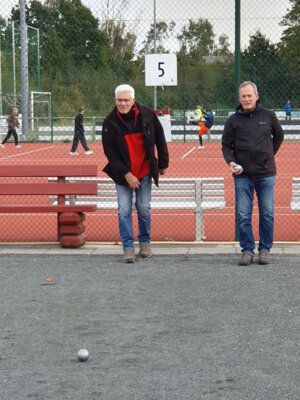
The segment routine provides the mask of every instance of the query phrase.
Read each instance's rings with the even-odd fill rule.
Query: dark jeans
[[[140,244],[149,244],[151,239],[150,235],[151,231],[151,200],[152,180],[151,176],[147,176],[141,179],[139,189],[135,190],[135,203],[138,215],[138,240]],[[124,250],[132,249],[134,246],[134,239],[132,223],[132,214],[134,191],[128,186],[116,184],[116,187],[118,199],[118,215],[120,235]]]
[[[76,151],[78,147],[78,143],[80,142],[85,151],[89,151],[89,146],[88,148],[87,142],[85,136],[83,132],[75,132],[74,135],[71,151],[72,152],[76,152]]]
[[[242,251],[248,251],[253,252],[255,248],[254,236],[252,228],[252,217],[254,194],[255,191],[256,193],[258,201],[259,215],[259,238],[258,249],[259,251],[265,249],[270,250],[273,244],[274,222],[274,198],[275,176],[270,177],[256,178],[234,178],[235,186],[236,204],[240,244]]]
[[[15,144],[17,147],[18,143],[18,135],[15,129],[11,129],[13,130],[9,130],[7,134],[4,139],[3,138],[2,144],[4,144],[8,141],[11,136],[15,137],[14,138]]]

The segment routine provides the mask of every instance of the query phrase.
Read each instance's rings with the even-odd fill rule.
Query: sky
[[[234,34],[235,0],[154,0],[150,1],[132,0],[82,0],[83,4],[90,8],[94,15],[101,20],[107,12],[107,5],[109,3],[110,17],[115,18],[121,15],[126,21],[126,25],[138,35],[138,41],[143,41],[150,26],[154,19],[154,11],[155,9],[156,21],[161,21],[170,22],[174,20],[178,29],[187,24],[189,19],[202,19],[207,18],[212,24],[217,38],[222,34],[226,34],[234,48]],[[291,2],[287,0],[241,0],[241,46],[242,50],[248,44],[249,36],[253,34],[258,30],[262,33],[273,43],[279,42],[283,27],[280,26],[280,22],[291,6]],[[0,9],[0,15],[6,18],[9,17],[10,10],[14,5],[18,4],[18,0],[1,0]]]

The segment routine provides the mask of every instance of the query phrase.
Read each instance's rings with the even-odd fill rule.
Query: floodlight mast
[[[21,101],[22,123],[22,137],[25,142],[27,138],[28,126],[28,86],[29,88],[28,79],[28,45],[27,36],[26,13],[26,0],[19,0],[20,8],[20,24],[21,46]]]
[[[156,0],[154,0],[154,14],[153,31],[153,49],[154,55],[156,52],[156,38],[157,40],[156,33]],[[153,103],[153,107],[155,111],[157,108],[157,86],[154,86],[154,90],[153,95],[154,96]]]

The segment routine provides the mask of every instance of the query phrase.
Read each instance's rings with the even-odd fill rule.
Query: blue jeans
[[[149,244],[151,239],[150,237],[151,231],[151,211],[150,206],[151,198],[152,180],[151,176],[146,176],[139,182],[141,183],[139,189],[135,190],[135,204],[138,215],[138,240],[140,244]],[[116,184],[117,195],[118,199],[118,218],[120,235],[124,250],[134,248],[134,239],[132,225],[133,191],[130,187]]]
[[[249,251],[254,252],[255,244],[252,226],[252,217],[254,193],[255,191],[258,199],[259,219],[259,240],[258,251],[265,249],[271,249],[273,243],[274,227],[274,198],[275,176],[270,177],[258,178],[234,178],[235,185],[236,207],[239,236],[239,240],[242,251]]]

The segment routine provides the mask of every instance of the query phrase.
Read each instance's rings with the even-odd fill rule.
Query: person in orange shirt
[[[199,127],[198,133],[199,137],[199,149],[203,149],[204,148],[203,144],[203,140],[202,136],[210,130],[214,122],[214,115],[212,112],[212,110],[208,109],[206,112],[202,110],[203,116],[205,120],[203,123],[203,121],[199,121],[197,124]]]

